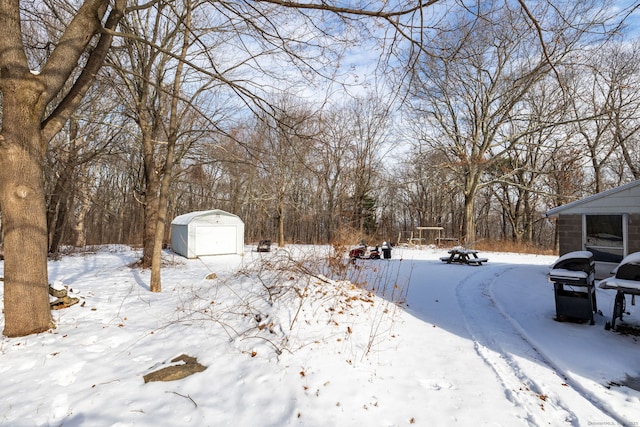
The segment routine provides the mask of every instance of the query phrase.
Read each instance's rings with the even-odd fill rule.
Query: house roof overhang
[[[545,217],[551,217],[558,216],[559,214],[571,211],[575,211],[581,207],[600,201],[602,199],[607,198],[619,193],[637,188],[640,188],[640,180],[636,180],[621,186],[617,187],[592,195],[566,204],[550,209],[545,213]]]

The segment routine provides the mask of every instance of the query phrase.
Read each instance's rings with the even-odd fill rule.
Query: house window
[[[594,255],[594,260],[603,262],[618,263],[624,258],[623,215],[585,215],[586,235],[586,250],[591,251]]]

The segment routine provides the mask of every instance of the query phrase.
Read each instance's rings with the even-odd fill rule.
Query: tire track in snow
[[[594,422],[603,423],[624,424],[626,420],[620,420],[615,416],[596,404],[562,375],[558,373],[555,367],[514,327],[512,319],[500,309],[491,295],[490,288],[501,275],[515,267],[486,265],[479,268],[459,283],[456,289],[456,297],[462,310],[467,329],[473,338],[475,350],[484,362],[492,368],[503,385],[506,396],[514,405],[525,408],[530,417],[526,421],[532,425],[589,425]]]

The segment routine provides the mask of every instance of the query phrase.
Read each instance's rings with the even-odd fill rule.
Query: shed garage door
[[[196,226],[195,238],[196,242],[195,247],[196,255],[211,255],[232,254],[236,254],[237,226]]]

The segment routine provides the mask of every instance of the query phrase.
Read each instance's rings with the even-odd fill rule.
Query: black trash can
[[[391,251],[392,249],[390,244],[384,241],[381,247],[382,251],[383,259],[391,259]]]
[[[589,320],[591,325],[595,324],[593,314],[597,309],[595,289],[595,263],[592,252],[586,251],[576,251],[565,254],[556,261],[549,272],[549,281],[554,284],[554,290],[556,309],[556,320],[560,321],[567,320]]]

